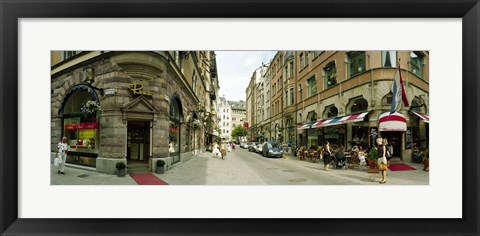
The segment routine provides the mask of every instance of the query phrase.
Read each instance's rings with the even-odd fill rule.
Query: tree
[[[238,125],[234,127],[232,131],[231,135],[235,140],[238,137],[242,137],[247,135],[247,132],[245,128],[241,125]]]

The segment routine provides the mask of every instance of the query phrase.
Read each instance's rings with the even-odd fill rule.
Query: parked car
[[[248,145],[248,151],[253,152],[255,152],[255,148],[257,144],[258,143],[252,142],[249,144]]]
[[[262,156],[269,157],[283,157],[284,152],[283,151],[278,142],[265,142],[263,145],[262,152]]]
[[[255,147],[255,152],[261,154],[263,149],[263,144],[257,144]]]
[[[240,142],[240,147],[246,149],[248,148],[248,146],[246,142],[242,142],[241,144]]]

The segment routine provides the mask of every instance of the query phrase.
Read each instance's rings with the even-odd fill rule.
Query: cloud
[[[225,95],[226,99],[236,101],[241,100],[246,101],[246,89],[249,83],[254,70],[261,66],[262,62],[266,64],[272,59],[276,52],[277,51],[215,51],[217,58],[217,66],[220,89],[219,94],[221,96]]]

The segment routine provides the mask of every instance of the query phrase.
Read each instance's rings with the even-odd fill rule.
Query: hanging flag
[[[400,63],[398,63],[398,69],[395,74],[393,82],[391,87],[392,97],[392,104],[390,112],[392,115],[400,106],[400,101],[403,101],[404,106],[407,107],[409,106],[408,101],[403,83],[403,80],[401,74],[400,67]]]

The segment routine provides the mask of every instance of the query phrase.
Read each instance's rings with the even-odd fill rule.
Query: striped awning
[[[312,127],[313,128],[328,126],[342,124],[348,123],[355,122],[363,121],[365,117],[369,112],[363,112],[365,113],[360,113],[342,117],[338,117],[331,119],[323,120],[315,122]]]
[[[424,114],[420,113],[419,113],[412,111],[414,114],[423,119],[425,123],[429,123],[429,115]]]
[[[309,122],[305,124],[297,126],[297,129],[307,129],[312,128],[312,126],[315,122],[316,121],[313,121]]]
[[[390,112],[385,112],[385,113],[380,114],[378,124],[379,122],[379,131],[406,131],[407,129],[406,118],[401,114],[397,112],[390,114]]]

